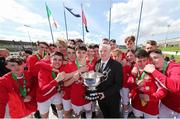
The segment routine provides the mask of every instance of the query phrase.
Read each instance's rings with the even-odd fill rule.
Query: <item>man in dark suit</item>
[[[99,54],[101,59],[97,61],[95,68],[96,72],[99,72],[104,74],[104,77],[101,78],[102,82],[97,88],[101,98],[98,101],[98,103],[103,114],[104,118],[116,118],[120,117],[120,112],[119,108],[120,102],[120,98],[119,91],[122,86],[123,81],[123,77],[122,68],[121,64],[114,60],[110,58],[111,54],[111,49],[110,45],[105,44],[101,44],[99,47]]]

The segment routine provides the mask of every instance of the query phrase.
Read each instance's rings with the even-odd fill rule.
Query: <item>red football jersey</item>
[[[72,105],[73,104],[79,106],[83,105],[88,103],[89,101],[85,99],[85,87],[81,81],[77,81],[79,82],[75,82],[70,86],[64,88],[64,94],[63,98],[66,99],[70,97]],[[68,73],[78,70],[77,66],[75,62],[70,62],[65,66],[64,71]],[[81,80],[81,78],[80,78],[77,80]],[[70,94],[67,93],[71,92],[70,93]]]
[[[162,103],[168,107],[169,108],[175,111],[176,112],[180,113],[180,100],[179,102],[180,96],[180,63],[178,63],[170,62],[168,65],[167,70],[166,68],[166,73],[164,74],[160,72],[157,70],[155,70],[152,74],[154,78],[160,82],[166,87],[168,91],[167,90],[167,95],[162,99]]]
[[[159,100],[163,98],[165,96],[166,92],[167,91],[163,88],[157,83],[156,83],[154,78],[150,75],[146,73],[145,74],[141,81],[139,77],[135,79],[134,77],[135,84],[132,89],[132,86],[131,89],[130,93],[136,93],[131,95],[133,95],[132,100],[132,106],[136,109],[151,115],[155,115],[159,114]],[[149,96],[149,100],[145,105],[141,104],[143,103],[140,97],[141,94],[146,94]],[[142,72],[140,72],[140,77],[142,74]],[[131,78],[133,77],[128,77]]]
[[[3,76],[0,80],[0,103],[0,117],[4,118],[3,117],[5,110],[4,111],[7,102],[9,106],[9,110],[11,118],[22,118],[26,116],[27,116],[33,112],[35,112],[37,109],[37,105],[35,97],[35,89],[34,85],[32,81],[32,77],[29,72],[25,72],[24,74],[24,78],[22,79],[14,80],[12,74],[13,73],[9,73]],[[30,96],[31,98],[32,99],[28,102],[24,102],[24,98],[21,95],[19,87],[22,86],[23,88],[24,84],[24,80],[26,80],[26,88],[27,96]]]

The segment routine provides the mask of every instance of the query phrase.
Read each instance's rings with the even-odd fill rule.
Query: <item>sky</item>
[[[86,15],[89,33],[85,33],[85,43],[100,43],[103,38],[108,37],[109,28],[108,30],[109,16],[110,0],[4,0],[0,5],[0,40],[31,41],[35,42],[38,41],[45,41],[49,43],[53,43],[52,42],[50,31],[45,6],[45,2],[46,2],[55,20],[58,24],[57,30],[53,25],[52,28],[55,42],[57,38],[66,39],[65,28],[64,22],[63,3],[68,7],[73,9],[73,12],[81,14],[81,2],[83,5],[84,13]],[[144,3],[143,6],[139,37],[138,44],[141,44],[147,40],[154,40],[158,41],[173,38],[180,37],[180,0],[143,0]],[[142,0],[112,0],[111,9],[111,39],[116,39],[118,45],[124,45],[124,40],[127,36],[132,35],[136,36],[137,32],[140,9]],[[77,18],[73,16],[66,10],[67,24],[69,38],[82,38],[82,29],[81,18]],[[27,25],[31,27],[25,27],[24,25]],[[28,33],[29,31],[30,39]]]

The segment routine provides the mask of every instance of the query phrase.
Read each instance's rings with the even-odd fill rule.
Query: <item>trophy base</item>
[[[94,101],[99,99],[100,97],[100,96],[97,92],[96,90],[87,90],[86,93],[85,97],[87,100]]]

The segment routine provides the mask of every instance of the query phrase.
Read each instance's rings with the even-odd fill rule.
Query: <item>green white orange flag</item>
[[[85,27],[86,32],[90,32],[89,31],[87,27],[87,20],[83,10],[82,11],[82,21]]]
[[[51,11],[47,5],[46,3],[46,7],[47,15],[52,25],[57,29],[59,25],[58,24],[55,20],[53,16],[52,17],[52,12]]]

